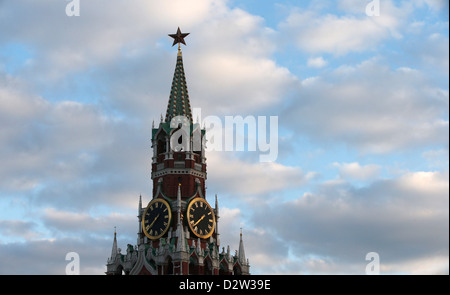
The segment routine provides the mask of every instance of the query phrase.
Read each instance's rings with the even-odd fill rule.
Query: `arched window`
[[[233,271],[234,275],[242,275],[242,272],[240,266],[237,264],[235,264],[233,268]]]
[[[124,271],[123,270],[123,266],[121,265],[119,265],[117,269],[116,275],[122,275]]]
[[[204,262],[204,275],[213,275],[213,268],[211,260],[209,257],[207,257]]]
[[[228,265],[223,259],[222,262],[220,264],[219,271],[219,275],[227,275],[229,274]]]
[[[167,263],[167,270],[166,274],[169,275],[173,275],[173,266],[172,259],[169,255]]]
[[[190,258],[189,269],[189,275],[199,275],[199,269],[198,260],[195,256],[191,256]]]

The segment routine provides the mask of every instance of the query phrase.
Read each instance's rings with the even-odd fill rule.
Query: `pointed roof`
[[[169,123],[173,117],[180,116],[184,116],[189,119],[191,124],[193,122],[190,103],[189,98],[187,86],[182,57],[181,49],[179,46],[178,51],[177,61],[176,65],[171,88],[169,100],[166,113],[165,122]]]
[[[186,252],[185,241],[184,231],[181,218],[181,184],[178,185],[177,200],[178,221],[177,226],[177,246],[176,250],[180,252]]]
[[[142,213],[142,198],[141,193],[139,197],[138,213],[138,217],[140,217]]]
[[[117,242],[116,235],[116,229],[115,227],[114,235],[114,239],[112,249],[111,255],[111,259],[114,259],[116,256],[118,252]]]
[[[240,237],[240,241],[238,255],[239,260],[241,264],[245,264],[246,260],[245,258],[245,254],[244,245],[242,237],[242,228],[241,230]]]

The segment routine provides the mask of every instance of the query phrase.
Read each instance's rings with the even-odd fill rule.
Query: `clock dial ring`
[[[151,240],[155,240],[160,238],[166,233],[170,226],[171,222],[172,215],[170,206],[168,202],[162,199],[158,198],[151,201],[146,208],[143,215],[142,220],[142,226],[144,234]]]
[[[188,224],[193,234],[200,238],[209,238],[213,233],[215,229],[215,215],[213,210],[209,204],[205,199],[201,198],[194,198],[190,203],[187,209],[187,218]]]

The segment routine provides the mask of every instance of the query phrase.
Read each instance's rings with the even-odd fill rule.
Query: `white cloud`
[[[297,81],[286,68],[279,67],[271,60],[264,58],[258,58],[240,53],[223,52],[219,53],[211,52],[203,54],[200,58],[190,56],[188,61],[186,61],[185,69],[189,74],[188,88],[190,89],[191,103],[202,107],[208,115],[245,115],[249,113],[256,113],[260,110],[277,104],[281,101],[285,94],[296,85]],[[208,83],[203,83],[207,79]]]
[[[295,200],[283,203],[269,204],[255,215],[253,222],[266,229],[271,239],[279,239],[279,245],[287,245],[292,256],[289,261],[309,261],[310,263],[299,264],[296,268],[280,268],[285,273],[301,272],[310,273],[347,273],[364,274],[366,265],[365,256],[368,252],[376,251],[380,256],[382,272],[397,273],[428,273],[433,272],[448,273],[448,239],[448,172],[409,172],[395,179],[378,180],[364,187],[358,189],[345,182],[318,186],[313,192],[301,196]],[[423,267],[416,268],[418,261],[422,262]]]
[[[146,183],[145,175],[140,179],[135,177],[132,171],[137,169],[144,175],[146,167],[130,163],[134,160],[141,164],[146,152],[144,143],[139,151],[134,143],[145,140],[131,132],[124,132],[126,128],[139,129],[135,126],[106,115],[97,106],[71,101],[50,102],[44,98],[27,93],[19,79],[10,79],[6,76],[0,76],[0,115],[2,123],[0,138],[3,143],[0,147],[0,159],[2,163],[0,168],[1,190],[10,194],[20,194],[21,198],[32,199],[43,204],[48,203],[59,206],[86,208],[99,205],[106,200],[128,206],[132,197],[135,203],[140,190],[144,191],[143,184],[137,185],[139,182]],[[127,170],[131,178],[120,176],[123,169]],[[94,193],[97,197],[91,198]]]
[[[343,66],[330,73],[314,79],[309,83],[303,83],[296,99],[283,116],[288,124],[296,127],[293,131],[303,135],[307,134],[312,138],[323,142],[338,141],[357,148],[364,153],[385,153],[406,147],[417,146],[448,145],[448,110],[448,93],[430,84],[424,73],[417,70],[406,70],[402,67],[398,70],[392,70],[373,59],[354,66]]]
[[[49,9],[47,3],[31,1],[8,4],[9,13],[3,16],[3,21],[12,24],[12,28],[1,31],[0,40],[7,42],[12,39],[23,41],[33,49],[33,64],[18,73],[46,91],[55,92],[64,87],[75,92],[79,78],[75,76],[75,82],[69,79],[82,72],[86,80],[95,79],[98,85],[92,88],[99,92],[92,100],[100,100],[106,105],[143,116],[143,105],[152,110],[151,97],[160,102],[163,110],[168,96],[173,68],[170,64],[175,62],[175,47],[172,54],[168,55],[165,48],[170,44],[170,39],[163,43],[159,40],[178,26],[184,31],[191,31],[187,41],[188,47],[184,49],[185,63],[192,106],[201,105],[205,110],[223,113],[235,112],[237,104],[243,113],[277,104],[286,92],[295,85],[296,80],[287,69],[279,66],[269,58],[275,47],[272,40],[273,30],[264,27],[263,19],[236,8],[230,9],[222,0],[203,0],[188,4],[182,1],[134,1],[132,5],[125,1],[118,1],[112,4],[104,0],[98,0],[83,4],[81,16],[69,18],[65,14],[65,7],[62,3],[59,10],[56,4]],[[20,22],[8,18],[16,13],[24,17]],[[57,84],[49,89],[49,82]]]
[[[423,200],[428,206],[435,205],[436,209],[440,209],[439,204],[434,197],[434,196],[439,197],[441,196],[438,194],[449,190],[449,184],[448,173],[434,172],[411,172],[403,175],[399,178],[397,184],[400,190],[407,192],[409,192],[411,197],[417,194],[429,195],[427,199]],[[437,201],[443,201],[439,198]]]
[[[371,164],[366,165],[362,166],[357,162],[350,163],[333,163],[333,165],[339,168],[339,175],[344,179],[368,180],[372,179],[378,176],[380,172],[381,168],[379,165]]]
[[[382,8],[382,13],[377,17],[369,17],[364,13],[365,6],[361,7],[361,13],[355,15],[350,15],[338,16],[330,14],[321,14],[321,12],[312,10],[304,11],[297,9],[292,11],[283,23],[280,24],[280,30],[289,36],[293,36],[297,46],[303,50],[313,53],[331,53],[335,55],[342,55],[351,52],[357,52],[374,49],[380,42],[389,38],[401,38],[400,29],[405,22],[405,18],[411,10],[406,3],[401,7],[397,7],[390,1],[383,1]],[[350,6],[347,2],[340,4],[343,9],[348,11],[348,7],[352,7],[351,12],[356,12],[352,2]]]
[[[307,183],[309,178],[314,176],[313,173],[309,174],[305,174],[300,167],[292,167],[283,165],[276,162],[260,163],[251,163],[228,156],[228,153],[222,152],[210,152],[207,159],[209,177],[208,179],[209,185],[220,191],[226,191],[235,195],[247,195],[248,197],[282,191],[291,188],[297,188]]]
[[[307,66],[310,67],[317,68],[321,68],[327,65],[328,63],[327,61],[323,59],[324,58],[320,56],[320,57],[313,58],[309,58],[307,62]]]
[[[132,5],[126,1],[115,1],[113,4],[106,0],[98,0],[83,2],[79,17],[68,17],[65,12],[66,2],[54,3],[30,1],[12,2],[2,8],[9,12],[0,15],[2,23],[9,23],[9,29],[1,31],[1,40],[25,40],[35,46],[36,54],[34,62],[35,68],[43,77],[57,81],[72,71],[85,70],[91,66],[111,62],[120,52],[124,47],[141,47],[145,42],[144,37],[154,42],[161,37],[161,30],[165,31],[177,29],[175,23],[181,26],[191,27],[207,18],[212,11],[224,9],[220,2],[211,0],[203,0],[197,1],[193,4],[178,0],[161,2],[155,1],[135,0]]]

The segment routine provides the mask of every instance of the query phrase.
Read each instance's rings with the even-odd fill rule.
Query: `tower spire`
[[[184,116],[188,118],[191,124],[193,121],[188,92],[182,57],[181,48],[181,43],[186,45],[184,38],[190,33],[182,33],[179,27],[176,34],[169,34],[170,37],[174,38],[174,42],[172,46],[178,44],[178,48],[177,61],[171,87],[170,95],[166,113],[165,122],[170,122],[173,117],[180,116]]]
[[[217,245],[220,245],[220,237],[218,223],[219,225],[219,218],[220,218],[219,214],[219,210],[218,199],[217,194],[215,194],[215,203],[216,225],[215,232],[216,230],[216,235]]]
[[[186,251],[185,244],[185,239],[183,225],[182,221],[181,206],[181,184],[178,185],[177,200],[177,212],[178,216],[177,231],[177,251],[181,252],[185,252]]]
[[[245,264],[246,260],[245,258],[245,254],[244,245],[242,237],[242,229],[241,227],[240,237],[240,241],[238,255],[239,260],[241,264]]]
[[[116,233],[116,226],[114,226],[114,237],[112,249],[111,256],[111,260],[114,260],[118,252],[117,242]]]

